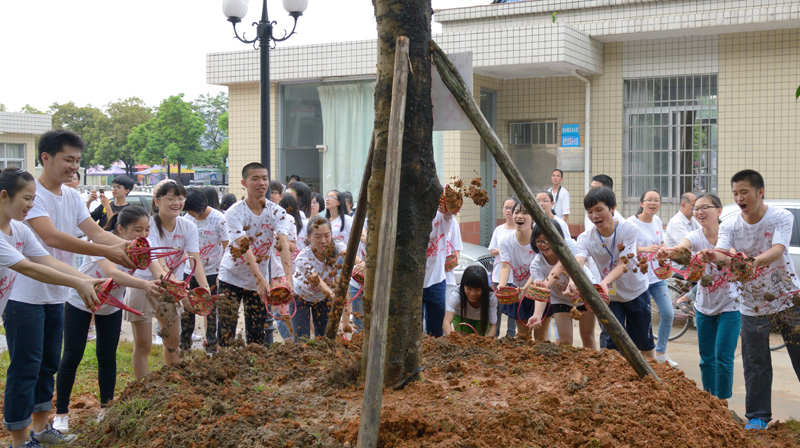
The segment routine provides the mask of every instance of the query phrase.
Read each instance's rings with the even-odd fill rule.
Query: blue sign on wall
[[[561,147],[580,147],[579,124],[561,124]]]

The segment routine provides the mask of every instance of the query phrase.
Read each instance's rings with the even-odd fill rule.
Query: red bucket
[[[448,272],[452,271],[456,267],[458,266],[458,261],[455,255],[456,254],[451,254],[446,257],[445,262],[445,271]]]
[[[166,277],[161,280],[161,284],[166,293],[166,297],[169,297],[172,303],[176,303],[187,296],[190,283],[196,268],[196,262],[194,258],[188,257],[183,257],[176,265],[171,268]],[[191,270],[188,276],[182,281],[175,280],[171,278],[177,268],[182,268],[187,260],[189,260],[191,266]]]
[[[519,301],[519,288],[511,286],[504,286],[502,287],[498,287],[495,293],[498,303],[503,304],[513,304]]]
[[[102,304],[107,304],[140,316],[144,315],[141,312],[126,305],[114,297],[110,292],[117,286],[110,277],[105,282],[95,285],[95,289],[98,298]]]
[[[526,289],[524,297],[535,301],[544,302],[550,302],[550,288],[545,288],[539,287],[533,284],[532,284]]]
[[[125,253],[138,269],[142,270],[148,268],[152,260],[176,255],[181,253],[181,251],[172,247],[150,247],[146,238],[140,237],[128,243],[125,247]]]

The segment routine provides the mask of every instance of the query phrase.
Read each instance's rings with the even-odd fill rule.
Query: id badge
[[[616,290],[615,283],[612,283],[609,288],[608,291],[609,296],[614,295],[616,295]]]

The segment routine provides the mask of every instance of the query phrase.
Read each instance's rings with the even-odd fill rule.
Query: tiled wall
[[[694,36],[649,40],[623,41],[623,78],[628,79],[635,78],[707,74],[715,74],[719,72],[719,57],[718,53],[719,37],[711,34],[711,36]]]
[[[235,194],[239,197],[244,194],[244,190],[240,185],[242,167],[251,162],[260,162],[260,89],[258,83],[238,84],[229,86],[229,113],[230,117],[229,140],[229,168],[230,192]],[[277,171],[277,117],[277,107],[278,85],[273,83],[270,87],[271,120],[271,139],[270,148],[271,169],[270,176],[272,178]]]
[[[719,191],[724,203],[732,202],[728,180],[738,170],[750,168],[760,171],[765,178],[767,199],[800,199],[800,190],[797,179],[797,168],[800,163],[800,102],[794,98],[800,81],[800,29],[721,35],[719,39]]]

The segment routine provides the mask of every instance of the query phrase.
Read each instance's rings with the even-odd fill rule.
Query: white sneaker
[[[676,368],[680,365],[678,363],[670,359],[670,357],[665,353],[656,353],[654,359],[659,363],[667,363],[670,367],[675,368]]]
[[[163,342],[161,337],[157,335],[153,337],[153,345],[157,345],[159,346],[163,345]]]
[[[57,430],[63,433],[69,433],[69,416],[67,415],[63,417],[55,416],[54,418],[52,426]]]
[[[101,410],[97,417],[97,421],[98,423],[102,422],[106,414],[107,408],[101,408]]]
[[[203,338],[195,333],[193,333],[191,339],[193,341],[201,341]]]

